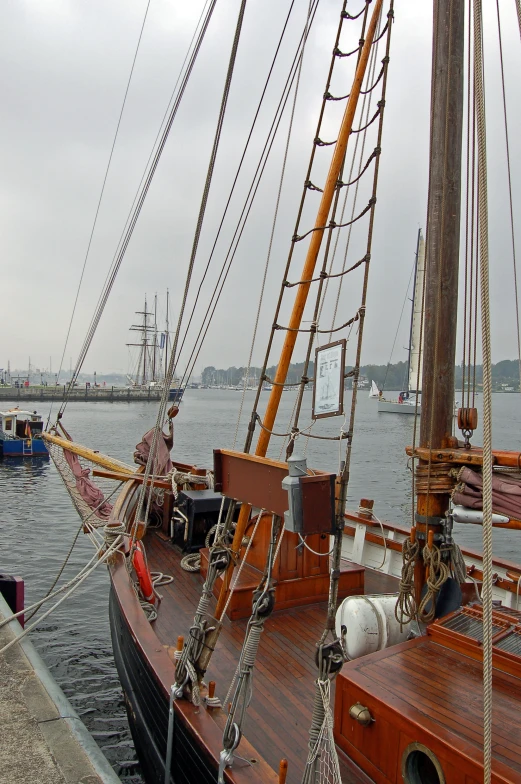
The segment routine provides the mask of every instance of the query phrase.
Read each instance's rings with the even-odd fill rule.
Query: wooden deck
[[[342,748],[376,781],[382,784],[397,784],[402,781],[401,772],[402,756],[410,743],[421,743],[435,754],[444,769],[446,784],[476,784],[483,779],[483,695],[482,664],[456,651],[445,648],[428,637],[421,637],[347,664],[337,679],[338,697],[335,714],[335,738]],[[520,679],[494,669],[493,712],[493,780],[495,784],[521,782],[521,722],[518,709],[521,698],[521,684]],[[349,715],[349,706],[358,701],[368,707],[375,721],[369,728],[360,727]]]
[[[276,771],[282,757],[288,760],[288,782],[297,784],[301,779],[304,761],[307,755],[308,732],[310,727],[316,672],[314,661],[315,645],[324,627],[326,604],[322,603],[303,607],[275,611],[266,623],[255,668],[253,698],[248,710],[244,731],[245,737]],[[174,576],[174,582],[159,589],[163,597],[159,610],[159,617],[153,624],[153,628],[163,646],[174,646],[179,635],[186,635],[193,620],[194,612],[200,595],[202,579],[198,573],[192,575],[181,569],[179,555],[169,542],[150,531],[145,541],[150,569]],[[247,619],[231,621],[227,619],[205,681],[215,680],[217,696],[224,700],[235,671],[245,632]],[[367,569],[366,576],[366,592],[382,593],[396,590],[397,581],[393,578]],[[342,778],[344,784],[362,784],[368,780],[341,754]],[[219,711],[212,711],[216,722],[224,727],[225,715]]]

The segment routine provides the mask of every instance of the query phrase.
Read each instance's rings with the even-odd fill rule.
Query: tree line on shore
[[[239,367],[217,368],[213,366],[206,366],[202,372],[201,383],[208,386],[236,386],[243,385],[246,378],[247,386],[256,386],[261,375],[261,368],[252,366],[249,370],[245,367]],[[360,375],[370,380],[374,380],[380,389],[393,390],[405,389],[407,385],[407,362],[398,362],[384,365],[367,364],[360,367]],[[505,359],[492,365],[492,378],[495,389],[505,385],[510,385],[519,390],[519,364],[517,360],[511,360]],[[304,362],[290,364],[287,377],[287,384],[299,383],[304,370]],[[462,365],[457,365],[455,369],[455,385],[457,389],[461,389],[464,369]],[[477,387],[482,384],[483,372],[482,365],[476,365],[475,372],[475,380]],[[274,380],[277,366],[273,365],[267,369],[266,373],[268,380]],[[310,362],[307,375],[311,379],[314,374],[314,363]],[[471,383],[474,383],[474,366],[470,370]],[[351,380],[348,376],[346,380],[347,389],[351,386]],[[468,379],[468,367],[464,374]],[[345,372],[349,372],[352,368],[348,366]]]

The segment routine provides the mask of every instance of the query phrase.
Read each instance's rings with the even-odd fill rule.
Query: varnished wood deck
[[[324,626],[326,605],[322,603],[299,608],[275,611],[266,623],[255,668],[253,698],[248,710],[244,731],[245,736],[276,771],[282,757],[288,760],[288,782],[297,784],[301,779],[303,767],[307,754],[307,742],[311,718],[316,670],[314,662],[315,646]],[[174,576],[174,582],[159,589],[163,597],[159,610],[159,616],[152,626],[161,643],[166,646],[174,646],[178,635],[187,635],[201,591],[202,577],[198,574],[190,574],[181,569],[179,555],[170,544],[150,531],[145,541],[150,569]],[[224,700],[235,671],[248,620],[230,621],[226,620],[205,681],[216,680],[216,694]],[[397,590],[396,578],[366,570],[366,593],[383,593]],[[369,779],[352,770],[341,754],[342,778],[344,784],[362,784]],[[223,714],[214,712],[215,721],[223,726],[225,718]]]

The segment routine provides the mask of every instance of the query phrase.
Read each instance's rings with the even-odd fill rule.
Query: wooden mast
[[[432,88],[431,93],[431,134],[426,249],[422,401],[421,406],[420,447],[439,449],[452,432],[454,404],[455,357],[457,318],[457,298],[460,231],[464,48],[464,0],[434,0]],[[420,536],[420,548],[424,545],[428,519],[443,518],[449,506],[449,493],[427,493],[422,482],[417,497],[417,531]],[[420,555],[415,571],[416,599],[420,594],[426,578]],[[428,461],[419,461],[419,473],[428,474]],[[428,525],[430,531],[438,532],[439,526]]]
[[[319,207],[306,257],[300,279],[304,281],[312,280],[332,203],[348,143],[379,17],[382,9],[383,0],[376,1],[358,63],[353,84],[345,110]],[[298,288],[288,327],[263,421],[263,426],[258,439],[255,455],[261,457],[266,456],[271,434],[275,421],[283,389],[299,330],[311,283],[301,283]],[[250,507],[244,504],[240,511],[232,546],[233,552],[238,552],[250,516]],[[226,572],[215,613],[217,618],[223,612],[233,567],[233,562]]]

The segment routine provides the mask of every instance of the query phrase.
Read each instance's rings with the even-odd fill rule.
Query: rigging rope
[[[146,484],[156,457],[157,443],[160,431],[164,421],[171,383],[174,374],[178,356],[178,343],[196,257],[210,190],[212,178],[225,116],[240,37],[246,4],[246,0],[241,0],[229,61],[217,124],[198,216],[186,278],[182,301],[172,347],[168,370],[166,376],[152,442],[137,507],[136,521],[143,520],[143,507],[146,494]],[[152,499],[152,493],[149,492],[145,518],[147,521]]]
[[[155,145],[155,153],[150,157],[124,228],[116,251],[83,344],[70,382],[60,409],[60,414],[65,410],[71,390],[78,376],[100,320],[138,219],[160,159],[199,52],[207,30],[215,5],[217,0],[211,0],[200,29],[177,93],[158,141]]]
[[[509,138],[507,116],[505,82],[502,39],[499,4],[499,0],[496,0],[496,5],[499,49],[501,73],[503,108],[505,135],[506,152],[508,184],[510,220],[512,251],[514,285],[518,357],[520,388],[521,390],[521,339],[519,309],[518,284],[517,273],[515,239],[511,171]]]
[[[481,317],[483,364],[483,544],[483,676],[484,784],[490,784],[492,772],[492,623],[492,474],[492,396],[490,326],[488,214],[486,135],[485,99],[484,94],[482,9],[481,0],[474,0],[474,79],[475,83],[478,151],[478,184]]]
[[[310,28],[312,9],[312,0],[309,1],[302,39],[303,43],[301,47],[294,92],[284,152],[271,229],[264,271],[259,295],[256,315],[243,387],[232,449],[235,449],[240,425],[253,353],[255,344],[260,316],[264,295],[266,280],[270,262],[281,197],[293,127],[295,112],[299,89],[306,43]],[[258,384],[262,385],[263,382],[261,378]]]
[[[94,219],[89,238],[72,310],[56,380],[58,382],[63,365],[80,292],[89,255],[98,219],[100,209],[104,194],[110,168],[129,91],[139,50],[144,29],[150,5],[150,0],[148,0],[145,11],[133,59],[115,132],[113,139],[98,201],[95,212]],[[50,421],[54,399],[51,397],[51,404],[47,422],[47,426]]]
[[[251,210],[274,143],[286,104],[295,78],[299,52],[303,42],[303,38],[301,38],[285,85],[278,105],[265,143],[240,215],[238,223],[231,240],[209,303],[207,307],[197,336],[187,364],[187,369],[184,374],[183,379],[189,378],[193,372],[203,344],[210,326],[241,240],[244,229]],[[314,0],[313,11],[311,22],[312,24],[318,5],[318,0]],[[185,334],[182,345],[183,346],[187,335]],[[215,241],[211,254],[213,254],[215,247]]]

